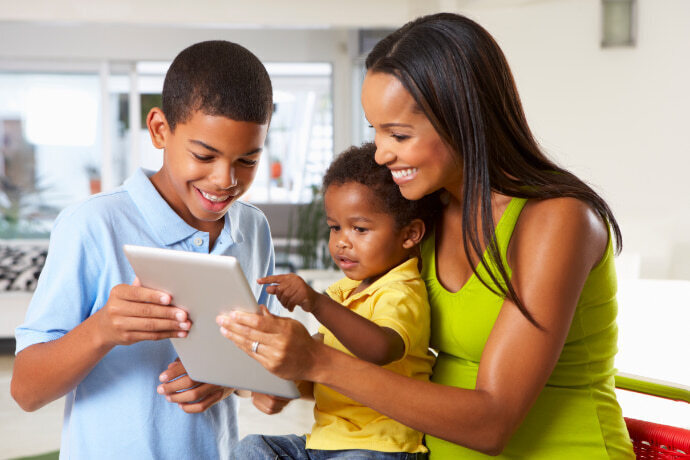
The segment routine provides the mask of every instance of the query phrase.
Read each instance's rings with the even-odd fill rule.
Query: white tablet
[[[219,327],[215,321],[216,315],[234,310],[253,312],[260,311],[255,297],[236,258],[232,257],[129,245],[124,245],[123,249],[133,269],[143,286],[169,293],[173,304],[187,311],[192,325],[187,337],[170,339],[190,377],[197,381],[291,398],[299,397],[299,393],[294,383],[275,376],[219,332]]]

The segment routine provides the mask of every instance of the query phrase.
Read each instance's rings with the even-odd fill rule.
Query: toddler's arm
[[[76,387],[81,381],[115,345],[128,345],[144,340],[157,340],[173,337],[185,337],[190,326],[185,310],[170,306],[171,299],[168,294],[142,287],[136,279],[133,285],[122,284],[112,288],[106,305],[59,339],[29,346],[18,354],[15,360],[11,384],[11,395],[24,410],[33,411],[62,396]]]
[[[301,278],[294,274],[268,276],[257,281],[261,284],[270,284],[266,289],[268,293],[275,294],[283,305],[292,312],[297,304],[305,310],[312,313],[326,328],[330,330],[349,351],[361,359],[380,365],[384,365],[399,359],[404,355],[404,342],[398,333],[389,328],[379,326],[338,303],[326,295],[318,293],[314,290]]]

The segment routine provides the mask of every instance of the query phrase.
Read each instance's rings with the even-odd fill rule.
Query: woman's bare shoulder
[[[599,233],[607,235],[606,225],[602,218],[592,206],[585,202],[579,199],[570,197],[560,197],[541,200],[529,200],[525,206],[521,218],[524,223],[535,224],[542,229],[547,226],[565,226],[572,227],[580,231],[590,233],[594,236]]]
[[[514,242],[519,242],[519,246],[523,246],[519,253],[528,253],[535,249],[535,245],[551,245],[555,246],[568,245],[584,251],[583,255],[595,262],[599,260],[604,253],[609,237],[606,223],[593,207],[580,199],[568,197],[560,197],[541,200],[529,200],[525,206],[516,226],[510,246],[515,246]]]

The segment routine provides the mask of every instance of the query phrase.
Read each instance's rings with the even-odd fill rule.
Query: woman
[[[286,318],[236,314],[222,322],[228,336],[248,352],[255,341],[261,344],[255,358],[271,371],[285,378],[310,380],[327,386],[424,433],[432,458],[481,458],[486,454],[508,458],[553,459],[635,458],[614,392],[613,361],[616,350],[616,279],[613,259],[614,241],[620,250],[621,233],[609,206],[586,184],[545,157],[529,130],[508,64],[493,38],[475,22],[454,14],[439,14],[415,19],[380,42],[369,55],[361,99],[367,118],[376,131],[376,162],[387,165],[405,198],[416,199],[437,192],[445,206],[422,248],[424,275],[432,310],[432,347],[439,351],[431,383],[405,378],[314,342],[299,324]]]

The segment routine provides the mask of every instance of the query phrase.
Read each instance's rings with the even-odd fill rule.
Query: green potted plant
[[[323,196],[318,187],[312,186],[312,202],[295,206],[289,218],[288,229],[288,253],[293,253],[292,242],[297,242],[297,247],[293,250],[301,259],[301,269],[332,269],[334,266],[328,249],[329,229],[326,223],[326,219],[323,200]]]
[[[45,223],[46,218],[52,221],[59,211],[53,207],[42,204],[41,195],[42,189],[35,187],[31,189],[20,187],[12,183],[7,177],[1,176],[0,181],[0,239],[27,238],[46,238],[49,234],[50,226]]]

